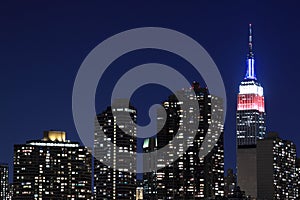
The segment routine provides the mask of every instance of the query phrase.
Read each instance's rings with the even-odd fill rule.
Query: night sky
[[[298,148],[298,155],[300,155],[299,115],[300,111],[299,101],[300,97],[299,86],[300,64],[299,60],[300,50],[300,14],[298,1],[289,1],[279,4],[274,1],[219,1],[172,1],[158,1],[112,1],[105,3],[98,1],[66,1],[62,2],[32,1],[8,1],[0,3],[0,88],[1,94],[0,111],[0,162],[10,163],[12,177],[13,145],[42,137],[42,131],[52,129],[65,130],[69,139],[73,141],[79,141],[72,115],[72,90],[77,71],[87,54],[102,41],[111,36],[125,30],[140,27],[150,26],[170,28],[186,34],[200,43],[209,53],[219,68],[225,84],[227,95],[227,116],[225,126],[225,167],[230,168],[235,167],[235,120],[236,100],[239,83],[244,77],[246,69],[247,39],[248,24],[253,23],[254,45],[257,78],[264,88],[265,93],[268,131],[277,131],[282,138],[294,141]],[[156,50],[140,50],[122,56],[111,65],[104,78],[100,80],[104,87],[98,87],[96,98],[96,112],[101,112],[108,106],[113,86],[121,75],[134,66],[150,62],[156,62],[166,64],[178,70],[191,81],[197,80],[204,86],[202,79],[195,75],[189,64],[184,60],[173,54]],[[171,92],[157,85],[149,85],[138,89],[132,98],[132,103],[138,110],[139,124],[148,123],[147,110],[151,104],[162,102]]]

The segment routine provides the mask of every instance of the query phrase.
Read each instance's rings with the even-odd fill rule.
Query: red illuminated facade
[[[265,111],[264,104],[264,97],[256,94],[239,94],[238,97],[238,106],[237,110],[257,110],[261,112],[263,112]]]

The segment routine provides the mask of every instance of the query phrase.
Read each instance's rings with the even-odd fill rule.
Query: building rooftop
[[[44,131],[44,136],[42,140],[43,141],[61,142],[66,142],[66,132],[62,131],[59,131],[52,130],[48,131]]]
[[[267,134],[267,138],[272,139],[274,139],[279,138],[279,134],[276,132],[270,132]]]

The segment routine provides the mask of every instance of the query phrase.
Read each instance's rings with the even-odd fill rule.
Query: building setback
[[[122,200],[135,200],[137,183],[136,176],[134,172],[136,168],[136,158],[129,152],[136,152],[137,145],[136,134],[136,110],[133,106],[129,106],[127,100],[123,99],[117,99],[113,104],[113,108],[109,107],[103,112],[96,117],[95,124],[94,153],[95,151],[94,170],[94,188],[96,199],[103,200],[111,200],[115,199]],[[128,153],[126,157],[119,155],[122,153]],[[103,134],[105,134],[107,138],[103,138]],[[131,119],[125,118],[130,115]],[[115,147],[115,146],[119,146],[119,150]],[[127,167],[129,163],[131,166]]]
[[[14,186],[13,199],[63,199],[91,199],[92,192],[91,191],[91,154],[86,147],[80,146],[79,143],[73,142],[66,140],[66,133],[61,131],[45,131],[43,139],[39,140],[28,141],[26,144],[14,145]]]
[[[296,177],[295,179],[296,146],[291,141],[283,140],[279,138],[277,133],[269,133],[267,138],[258,141],[257,144],[257,173],[258,199],[296,199],[296,189],[295,185]]]
[[[237,183],[241,190],[251,197],[256,198],[257,196],[257,152],[256,145],[258,140],[263,139],[266,131],[265,120],[265,110],[263,88],[257,80],[255,72],[255,62],[252,44],[252,27],[250,23],[249,28],[249,52],[248,52],[246,65],[247,65],[246,75],[239,87],[239,91],[237,105],[236,120],[237,142]]]
[[[144,173],[144,198],[149,200],[177,199],[192,199],[215,198],[219,198],[224,196],[224,157],[223,132],[219,133],[220,137],[216,137],[209,141],[207,145],[214,145],[209,154],[203,158],[199,158],[199,152],[202,147],[204,139],[207,134],[212,134],[209,125],[211,122],[211,116],[212,110],[221,111],[223,103],[221,99],[210,95],[207,88],[201,88],[198,83],[194,82],[191,89],[179,91],[177,95],[192,99],[198,100],[200,109],[200,113],[194,113],[192,120],[199,120],[199,126],[195,138],[190,139],[191,145],[185,153],[177,159],[177,153],[183,149],[169,148],[174,150],[167,153],[174,156],[174,162],[162,168],[161,167],[165,162],[165,160],[157,160],[156,165],[157,170],[149,173]],[[162,106],[167,114],[167,119],[165,119],[158,113],[158,124],[166,121],[165,126],[158,126],[164,128],[158,132],[155,138],[145,139],[144,144],[144,152],[154,151],[163,147],[168,144],[176,134],[183,134],[177,130],[183,118],[188,117],[182,111],[180,106],[187,103],[178,101],[175,95],[171,95],[167,101],[163,102]],[[218,123],[223,129],[222,122],[223,117],[219,114],[220,120]],[[212,99],[217,102],[212,109]],[[191,91],[193,89],[196,96],[193,95]],[[189,113],[194,109],[191,106]],[[185,129],[190,130],[187,126]]]
[[[0,199],[2,200],[6,200],[6,199],[8,196],[8,186],[9,186],[8,182],[8,178],[9,168],[7,164],[2,164],[1,162],[0,167],[0,190],[1,188],[0,193]]]

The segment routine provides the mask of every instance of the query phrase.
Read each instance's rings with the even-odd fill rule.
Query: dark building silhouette
[[[113,104],[113,108],[109,107],[103,112],[96,117],[95,124],[95,130],[94,149],[95,153],[94,168],[94,187],[96,199],[106,200],[111,200],[115,199],[122,200],[132,200],[135,198],[137,183],[136,175],[134,172],[136,168],[136,160],[134,155],[129,152],[136,152],[137,145],[136,134],[136,110],[133,106],[129,106],[127,100],[123,99],[117,99]],[[107,139],[102,138],[104,133],[106,135]],[[128,153],[125,157],[122,153]],[[130,115],[131,119],[125,118]],[[128,162],[132,165],[128,167]]]
[[[296,199],[296,191],[295,182],[297,181],[295,177],[296,163],[296,147],[294,143],[290,141],[280,139],[277,133],[269,133],[267,138],[257,141],[257,173],[258,199]]]
[[[249,28],[249,51],[247,57],[247,66],[246,75],[244,79],[241,83],[239,87],[239,92],[238,96],[236,117],[237,139],[237,170],[238,184],[242,190],[246,192],[246,195],[249,195],[256,199],[257,195],[257,153],[256,144],[259,139],[263,139],[266,131],[265,120],[265,108],[264,101],[263,88],[257,80],[255,72],[255,62],[252,44],[252,28],[250,23]]]
[[[8,189],[9,184],[8,183],[8,178],[9,168],[7,164],[1,163],[0,164],[0,199],[2,200],[6,200],[6,199],[8,196],[8,191],[9,187]]]
[[[92,192],[91,191],[91,155],[87,148],[79,145],[79,143],[66,140],[66,133],[61,131],[45,131],[43,139],[39,140],[28,141],[26,144],[14,145],[14,188],[13,199],[56,199],[60,200],[71,199],[91,199]]]
[[[224,187],[225,196],[227,197],[234,194],[235,189],[236,191],[237,185],[237,179],[236,175],[233,170],[234,169],[228,169],[227,172],[227,174],[224,179],[225,183],[225,189]]]
[[[169,155],[174,155],[174,162],[162,168],[159,167],[166,161],[163,159],[158,159],[156,163],[157,169],[149,173],[144,173],[144,199],[192,199],[215,198],[222,198],[224,195],[224,157],[223,134],[219,132],[220,137],[214,137],[208,142],[208,146],[213,145],[212,150],[203,158],[199,158],[199,152],[202,147],[204,139],[207,134],[213,134],[209,126],[211,122],[211,117],[212,109],[218,112],[222,110],[223,103],[221,99],[210,95],[207,88],[201,88],[198,83],[194,82],[191,89],[182,90],[175,94],[187,98],[192,98],[198,101],[200,109],[200,113],[195,113],[190,120],[199,120],[199,126],[195,138],[190,139],[191,146],[177,159],[176,154],[184,149],[170,148]],[[162,130],[153,138],[144,140],[144,152],[154,151],[167,145],[172,145],[170,142],[176,134],[184,134],[178,131],[179,126],[183,119],[188,117],[181,109],[181,105],[187,104],[188,101],[179,102],[175,95],[171,95],[167,101],[163,102],[162,106],[167,114],[165,119],[159,114],[163,111],[158,111],[158,124],[166,122]],[[219,118],[218,125],[222,126],[221,130],[223,130],[222,121],[223,117],[220,113]],[[212,99],[219,103],[211,104]],[[191,131],[188,127],[184,127],[187,131]],[[195,93],[195,97],[191,92],[192,89]]]
[[[13,183],[10,183],[8,187],[8,193],[6,199],[7,200],[12,200],[13,198],[13,192],[14,190]]]
[[[227,197],[228,200],[250,200],[251,198],[252,197],[247,197],[244,191],[241,191],[240,187],[238,185]]]

